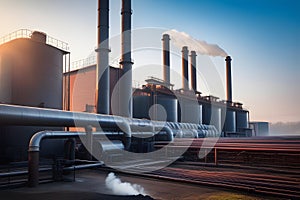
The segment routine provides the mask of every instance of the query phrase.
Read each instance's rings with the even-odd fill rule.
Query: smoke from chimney
[[[137,184],[132,184],[127,182],[123,182],[118,178],[116,177],[114,173],[110,172],[112,173],[109,173],[105,181],[106,187],[112,191],[114,195],[140,195],[138,194],[146,195],[143,187]]]
[[[227,55],[227,53],[221,48],[218,45],[214,44],[209,44],[205,41],[203,41],[195,39],[186,33],[177,31],[177,30],[172,29],[174,30],[169,30],[163,33],[165,34],[169,34],[171,38],[171,42],[176,46],[179,48],[180,48],[183,46],[188,46],[190,50],[191,49],[192,49],[196,51],[200,54],[212,56],[217,56],[226,57]]]

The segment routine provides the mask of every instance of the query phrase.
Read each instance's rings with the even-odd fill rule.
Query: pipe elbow
[[[36,133],[31,137],[29,145],[29,147],[28,151],[31,152],[38,152],[40,149],[40,144],[43,138],[47,136],[47,135],[52,132],[46,131],[41,131]]]

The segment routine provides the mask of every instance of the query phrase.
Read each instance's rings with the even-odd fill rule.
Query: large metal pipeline
[[[38,185],[39,181],[39,158],[40,144],[42,140],[42,139],[49,138],[69,138],[87,135],[85,133],[75,132],[67,132],[61,131],[57,132],[47,131],[42,131],[33,135],[33,136],[30,141],[29,145],[28,154],[28,186],[31,187],[35,187]]]
[[[96,127],[100,125],[102,127],[114,127],[117,125],[125,126],[121,128],[126,128],[130,138],[130,133],[131,131],[128,123],[128,119],[118,116],[105,115],[101,114],[96,114],[81,112],[75,112],[52,109],[41,108],[24,106],[11,105],[5,104],[0,104],[0,115],[1,119],[0,121],[0,125],[14,125],[37,126],[44,126],[67,127],[85,127],[89,126]]]
[[[97,50],[96,48],[97,56],[96,79],[96,105],[97,113],[102,114],[109,114],[110,108],[110,84],[109,61],[109,30],[108,32],[109,26],[109,0],[98,0],[98,33]]]
[[[21,106],[10,105],[0,104],[0,125],[13,125],[36,126],[42,126],[65,127],[88,127],[115,128],[121,130],[124,134],[123,142],[125,146],[129,148],[131,143],[131,128],[129,123],[129,119],[117,116],[104,115],[100,114],[95,114],[80,112],[74,112],[51,109],[40,108]]]
[[[14,125],[37,126],[43,126],[66,127],[86,127],[93,126],[91,127],[111,128],[115,128],[121,130],[124,134],[124,146],[129,147],[131,142],[131,134],[132,130],[136,131],[145,132],[154,132],[154,128],[162,128],[166,126],[165,122],[161,122],[157,121],[155,122],[148,120],[127,118],[118,116],[77,112],[64,111],[60,110],[21,106],[12,105],[0,104],[0,125]],[[171,135],[167,137],[172,138],[173,132],[167,128],[166,128],[163,130],[169,135]]]
[[[78,132],[58,131],[42,131],[33,135],[30,141],[28,151],[28,185],[31,187],[35,187],[38,185],[39,181],[39,159],[40,145],[42,140],[48,138],[52,139],[63,138],[71,138],[83,136],[88,136],[88,134],[83,132]],[[105,133],[101,133],[95,132],[96,133],[92,133],[92,135],[102,135]],[[93,165],[89,165],[89,167],[94,166],[98,166],[94,164]]]

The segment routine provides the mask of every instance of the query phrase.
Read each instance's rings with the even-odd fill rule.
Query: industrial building
[[[161,141],[171,142],[173,138],[238,137],[250,136],[249,119],[249,112],[243,108],[241,103],[232,102],[231,69],[231,56],[226,57],[227,87],[227,100],[221,100],[213,96],[202,96],[201,92],[197,90],[196,63],[196,52],[186,47],[182,47],[182,65],[183,89],[174,90],[170,81],[170,39],[168,35],[162,35],[163,59],[162,68],[164,80],[160,80],[154,77],[148,79],[142,88],[136,88],[132,95],[132,79],[131,36],[131,0],[122,0],[122,54],[119,68],[109,66],[108,22],[109,18],[108,7],[109,0],[100,0],[98,14],[98,30],[97,63],[74,71],[69,71],[70,55],[66,43],[54,39],[41,32],[24,30],[17,31],[2,39],[0,46],[0,114],[1,118],[0,127],[0,139],[2,143],[0,151],[0,163],[4,166],[13,162],[28,161],[29,184],[35,187],[38,183],[39,158],[44,158],[53,162],[60,158],[67,160],[74,160],[75,148],[81,141],[74,142],[73,138],[105,135],[115,142],[111,145],[100,140],[93,141],[103,154],[118,149],[134,152],[147,152],[154,151],[154,143]],[[111,106],[112,92],[117,82],[121,82],[119,88],[117,96],[117,103]],[[70,132],[68,128],[81,127],[83,132]],[[191,80],[188,76],[189,67],[191,72]],[[165,114],[161,112],[160,108],[164,108]],[[190,79],[192,88],[188,87]],[[14,175],[13,172],[4,176]],[[191,59],[189,66],[189,55]],[[156,129],[160,130],[155,134]]]

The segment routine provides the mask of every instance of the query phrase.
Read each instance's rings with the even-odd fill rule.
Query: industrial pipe
[[[227,56],[225,60],[226,62],[226,79],[227,95],[227,100],[228,102],[232,102],[232,84],[231,69],[231,60],[232,60],[230,56]]]
[[[103,128],[114,128],[123,129],[130,138],[131,130],[128,119],[118,116],[113,116],[100,114],[96,114],[81,112],[73,112],[54,109],[39,108],[33,107],[10,105],[4,104],[0,104],[0,125],[13,125],[36,126],[42,126],[65,127],[85,127],[89,126],[96,127],[100,126]]]
[[[35,187],[38,185],[39,181],[39,160],[40,142],[41,144],[42,139],[49,138],[69,138],[82,136],[86,135],[85,133],[75,132],[70,132],[58,131],[54,132],[50,131],[42,131],[33,135],[31,139],[29,144],[28,155],[28,186],[31,187]]]
[[[35,187],[38,185],[39,179],[39,159],[40,145],[42,140],[48,138],[54,139],[61,138],[71,138],[83,136],[86,136],[87,134],[83,132],[76,132],[56,131],[42,131],[37,133],[32,136],[29,144],[28,153],[28,185],[31,187]],[[99,166],[99,163],[91,163],[93,164],[89,164],[81,166],[75,167],[75,169],[79,169],[88,168],[92,167]],[[96,133],[91,133],[94,135],[102,135],[105,133],[94,132]],[[70,168],[74,169],[74,166]]]
[[[182,48],[182,87],[184,90],[188,90],[189,88],[188,84],[189,80],[188,75],[188,48],[189,47],[185,46],[183,47]]]
[[[163,79],[167,86],[168,85],[170,84],[170,36],[168,34],[164,34],[162,39],[163,43]]]
[[[98,114],[109,114],[110,108],[110,83],[109,60],[109,5],[109,0],[98,0],[98,25],[97,29],[98,31],[97,50],[96,48],[97,56],[96,79],[96,108]]]
[[[103,166],[104,162],[100,161],[99,162],[87,164],[77,165],[68,167],[64,167],[63,170],[65,171],[76,170],[87,169],[99,167]]]
[[[0,125],[13,125],[36,126],[43,126],[66,127],[86,127],[91,126],[95,127],[100,126],[104,128],[117,128],[124,132],[124,139],[125,137],[124,146],[129,148],[131,140],[130,139],[132,130],[144,132],[149,131],[154,131],[152,127],[167,127],[168,124],[165,124],[165,122],[145,120],[143,119],[123,118],[125,117],[107,115],[87,113],[83,112],[74,112],[51,109],[22,106],[0,104]],[[171,129],[167,131],[169,135],[172,130],[171,130]],[[169,128],[166,128],[165,131]]]
[[[21,106],[10,105],[0,104],[0,125],[13,125],[36,126],[43,126],[66,127],[89,127],[87,126],[106,128],[115,128],[124,132],[123,142],[126,149],[129,149],[131,142],[131,128],[128,119],[122,117],[116,116],[105,115],[88,113],[80,112],[74,112],[51,109],[40,108]]]
[[[197,90],[197,77],[196,73],[197,75],[196,68],[196,56],[197,56],[195,51],[191,51],[190,60],[191,64],[190,62],[191,79],[191,89],[196,92]]]
[[[121,27],[122,31],[121,38],[122,36],[122,52],[121,59],[120,63],[122,70],[123,73],[121,78],[122,82],[120,85],[120,96],[119,100],[120,102],[120,106],[118,115],[131,118],[132,116],[132,67],[133,63],[131,57],[131,17],[132,13],[131,6],[131,0],[122,0],[122,8],[121,12],[122,18],[122,23]]]
[[[171,142],[172,140],[173,142],[173,136],[174,138],[173,133],[173,131],[167,126],[162,126],[164,127],[158,126],[156,126],[155,129],[157,130],[161,130],[166,132],[167,137],[167,141]]]

